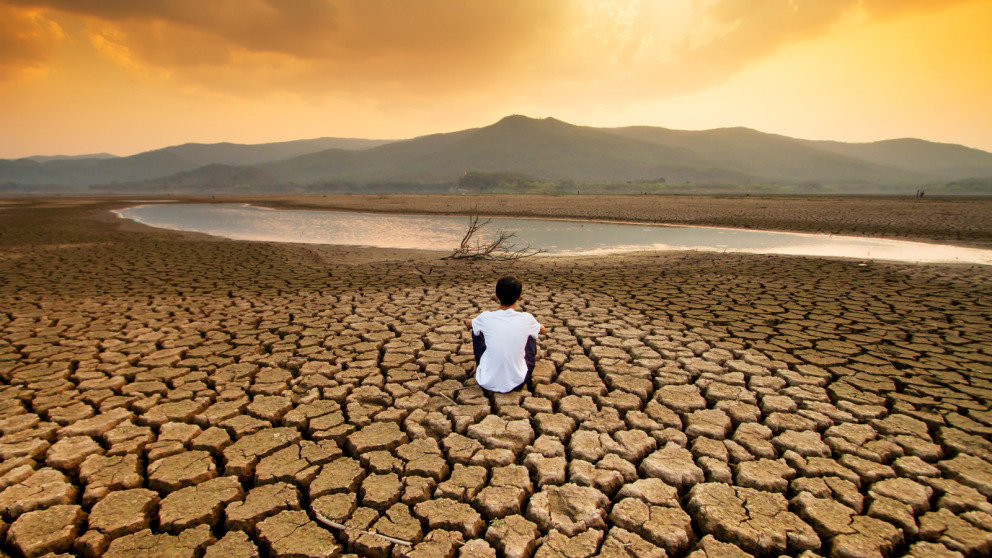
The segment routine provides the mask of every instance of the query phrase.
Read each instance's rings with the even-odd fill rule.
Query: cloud
[[[456,0],[210,0],[1,0],[0,4],[55,11],[77,17],[86,23],[90,42],[108,59],[128,68],[154,67],[185,83],[243,96],[255,96],[274,91],[289,91],[307,96],[335,92],[371,97],[383,91],[399,94],[448,96],[493,82],[541,72],[547,53],[556,49],[572,30],[569,22],[575,10],[572,0],[504,0],[498,3]]]
[[[723,73],[735,71],[790,44],[824,35],[847,17],[862,15],[866,22],[882,21],[913,14],[937,11],[970,0],[715,0],[706,10],[708,16],[727,28],[727,32],[710,43],[686,50],[684,57],[686,63],[694,65],[700,64]]]
[[[11,7],[0,4],[0,82],[12,80],[27,75],[43,72],[55,46],[65,36],[57,23],[45,19],[40,10],[25,10]]]
[[[53,42],[43,23],[24,15],[44,10],[80,17],[86,24],[90,41],[103,56],[127,68],[151,67],[188,85],[248,97],[280,91],[301,95],[346,95],[363,98],[486,96],[555,97],[607,91],[629,97],[669,97],[694,92],[719,84],[788,45],[822,35],[855,13],[870,22],[945,8],[967,0],[507,0],[496,2],[461,0],[0,0],[0,8],[21,18],[5,25],[30,33],[4,33],[0,45],[8,66],[27,68],[43,64]],[[0,58],[0,79],[6,66]]]
[[[677,76],[685,89],[694,90],[716,84],[728,78],[754,62],[759,61],[786,45],[821,35],[842,18],[845,13],[858,5],[856,0],[718,0],[707,7],[704,14],[725,31],[708,42],[698,45],[687,43],[680,46],[677,57],[669,67]]]
[[[131,0],[1,0],[7,3],[52,9],[113,25],[130,41],[166,50],[183,49],[174,40],[199,36],[199,43],[210,39],[230,50],[282,54],[302,60],[332,60],[348,57],[370,60],[404,51],[423,56],[479,51],[515,38],[526,40],[546,28],[545,22],[569,11],[568,0],[529,1],[525,0],[505,0],[499,3],[453,0],[281,0],[147,0],[139,2]],[[202,63],[217,63],[209,52]],[[183,62],[188,57],[180,55],[177,59]]]
[[[959,4],[966,3],[975,0],[861,0],[860,6],[869,18],[883,21],[907,15],[937,12]]]
[[[646,21],[661,22],[673,11],[670,4],[660,8],[662,3],[627,1],[634,13],[625,13],[625,19],[634,22],[626,27],[625,43],[616,52],[636,52],[638,56],[614,57],[614,61],[626,61],[624,72],[615,72],[616,80],[595,83],[598,92],[593,98],[606,95],[616,98],[672,97],[695,93],[724,83],[745,69],[794,44],[827,35],[845,25],[866,25],[915,15],[940,11],[955,5],[977,0],[703,0],[691,3],[691,11],[682,14],[684,24],[674,33],[667,33],[668,40],[661,40],[656,27],[644,27]],[[604,58],[600,64],[610,62]]]

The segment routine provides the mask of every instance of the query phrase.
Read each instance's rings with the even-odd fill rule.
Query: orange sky
[[[866,141],[910,136],[992,150],[992,2],[981,0],[81,0],[0,0],[0,159],[41,154],[113,153],[123,155],[185,142],[258,143],[325,136],[399,138],[486,125],[514,112],[593,126],[652,125],[684,129],[742,126],[803,138]]]

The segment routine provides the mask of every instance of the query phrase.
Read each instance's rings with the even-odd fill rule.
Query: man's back
[[[472,321],[473,336],[481,334],[484,345],[484,351],[478,361],[476,376],[477,383],[485,389],[498,392],[509,392],[525,382],[529,369],[533,367],[533,362],[527,363],[528,340],[532,340],[531,356],[536,348],[536,341],[541,330],[541,324],[529,313],[515,311],[512,307],[495,311],[483,312]]]

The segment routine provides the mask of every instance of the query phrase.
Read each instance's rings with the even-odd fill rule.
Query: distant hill
[[[330,149],[357,150],[366,149],[389,143],[389,140],[375,140],[348,138],[325,138],[250,145],[228,143],[206,144],[191,143],[166,148],[149,153],[167,153],[176,155],[196,167],[212,164],[239,165],[252,165],[291,158],[306,154]]]
[[[27,184],[91,187],[95,190],[220,192],[369,191],[572,191],[578,188],[594,191],[830,193],[845,194],[910,193],[926,187],[928,193],[992,194],[985,177],[992,176],[992,153],[957,145],[905,139],[866,143],[846,143],[797,139],[744,128],[684,131],[655,127],[596,128],[569,124],[553,118],[535,119],[514,114],[488,126],[397,141],[328,138],[258,145],[216,144],[187,144],[114,159],[0,160],[0,182],[11,187]]]
[[[847,185],[896,185],[917,183],[928,178],[910,170],[869,161],[852,154],[841,154],[816,148],[789,137],[764,133],[746,128],[728,128],[700,131],[678,131],[654,127],[611,128],[611,133],[661,145],[678,146],[718,161],[722,165],[765,182],[842,184]]]
[[[946,184],[938,185],[926,191],[935,194],[957,194],[974,195],[978,194],[985,195],[992,195],[992,176],[976,177],[955,180]]]
[[[955,144],[936,143],[917,139],[905,138],[866,143],[846,143],[830,141],[800,141],[817,149],[856,158],[876,164],[909,170],[939,181],[950,181],[969,177],[989,175],[992,170],[992,153]]]
[[[519,173],[540,179],[582,181],[637,180],[673,177],[688,179],[703,176],[713,180],[738,180],[748,178],[738,173],[719,168],[718,163],[685,149],[624,138],[595,128],[575,126],[551,118],[538,120],[512,115],[490,126],[451,133],[431,135],[393,143],[362,151],[330,150],[258,166],[278,178],[295,184],[321,180],[451,182],[470,171]]]
[[[106,153],[97,153],[95,154],[89,154],[70,156],[65,155],[43,156],[35,156],[25,157],[24,159],[42,163],[51,161],[85,159],[108,159],[118,157],[114,155]]]
[[[271,176],[258,168],[247,166],[236,166],[221,164],[211,164],[193,170],[162,177],[133,182],[119,182],[106,185],[100,185],[95,188],[104,191],[181,194],[195,194],[209,191],[220,192],[231,192],[242,191],[246,193],[254,193],[278,184]]]
[[[258,166],[278,179],[298,185],[327,179],[357,182],[416,181],[427,183],[452,182],[469,172],[521,174],[535,180],[585,182],[662,180],[668,183],[729,184],[773,184],[796,185],[829,192],[887,192],[931,183],[947,176],[981,176],[992,171],[992,154],[958,146],[957,157],[948,160],[942,174],[923,172],[932,169],[919,164],[925,157],[905,155],[917,163],[905,165],[873,155],[877,144],[840,144],[851,148],[843,151],[832,143],[823,149],[817,143],[740,128],[699,131],[681,131],[655,127],[594,128],[571,125],[552,118],[538,119],[512,115],[488,127],[420,137],[358,152],[331,150]],[[928,159],[938,163],[946,146],[916,139],[915,149],[933,150]],[[958,151],[967,151],[972,156],[963,158]]]
[[[59,158],[38,161],[39,157],[0,161],[0,182],[70,186],[84,186],[117,182],[129,182],[161,177],[193,170],[206,165],[217,164],[245,166],[279,160],[333,148],[346,149],[365,149],[386,143],[386,140],[375,140],[344,138],[320,138],[316,139],[250,145],[226,143],[210,144],[185,144],[141,153],[127,157]]]

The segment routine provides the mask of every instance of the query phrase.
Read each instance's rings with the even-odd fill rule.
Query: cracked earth
[[[85,206],[3,209],[0,224],[0,556],[486,556],[515,558],[792,556],[854,558],[988,556],[992,548],[992,273],[981,267],[917,266],[806,258],[687,253],[535,260],[509,266],[442,261],[428,255],[213,240],[146,229],[125,230]],[[471,339],[462,322],[491,307],[491,285],[508,271],[525,282],[523,307],[545,325],[533,380],[520,392],[488,395],[474,385]]]

